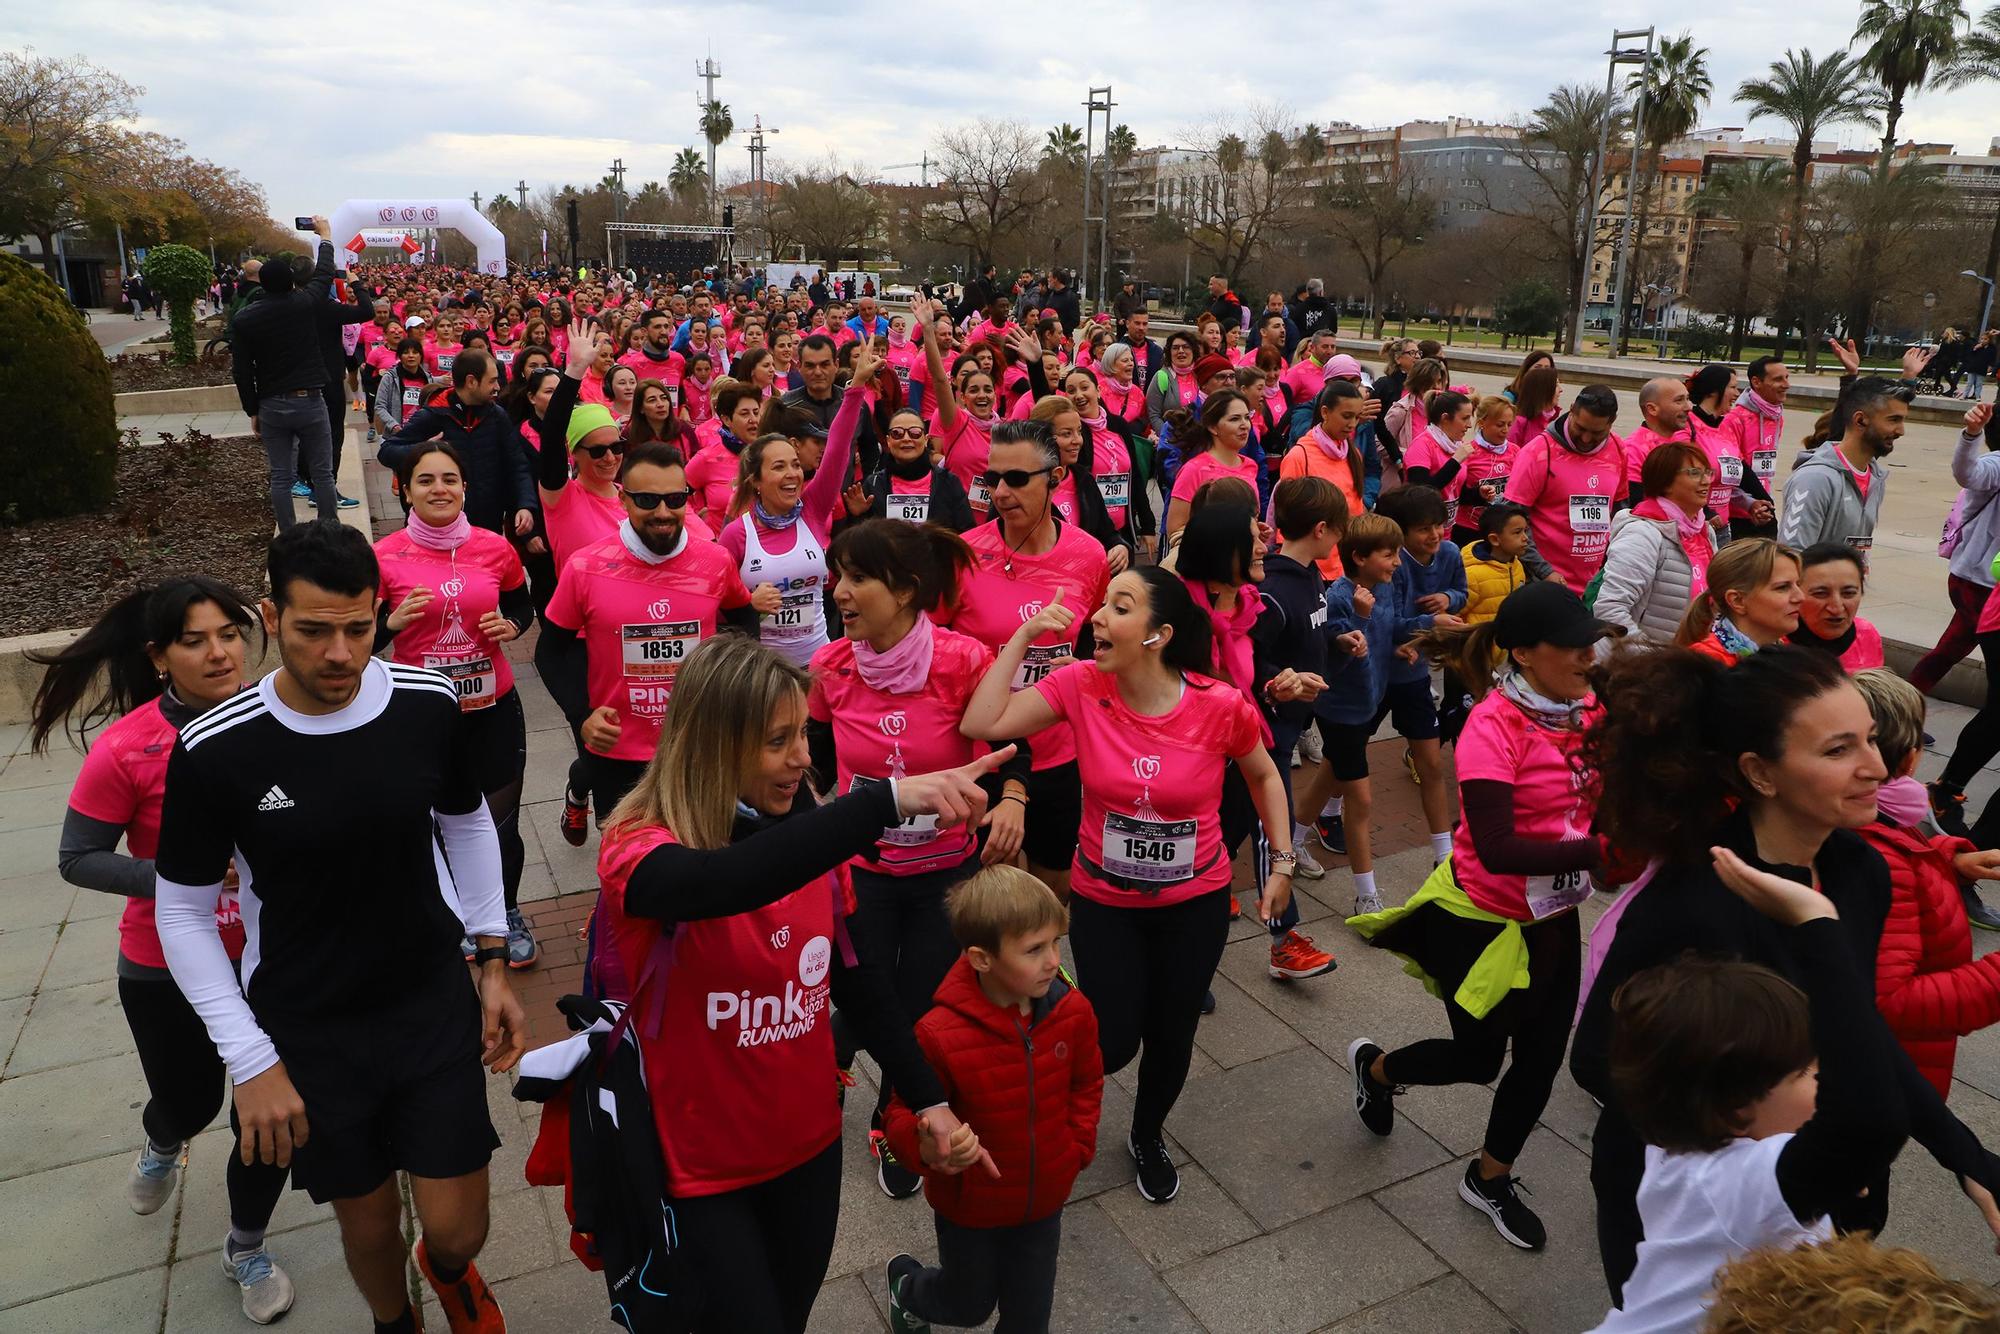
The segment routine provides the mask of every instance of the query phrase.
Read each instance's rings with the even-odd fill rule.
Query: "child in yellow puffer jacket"
[[[1527,510],[1513,503],[1497,503],[1487,506],[1480,518],[1481,540],[1466,545],[1461,552],[1467,575],[1468,599],[1462,618],[1470,625],[1493,620],[1504,597],[1528,580],[1520,557],[1530,541]]]

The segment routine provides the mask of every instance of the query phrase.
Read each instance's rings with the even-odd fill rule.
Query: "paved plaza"
[[[1191,1079],[1167,1127],[1184,1179],[1179,1199],[1158,1207],[1138,1197],[1121,1139],[1131,1105],[1130,1070],[1107,1083],[1100,1158],[1079,1182],[1067,1216],[1054,1328],[1067,1331],[1579,1331],[1603,1312],[1587,1172],[1595,1107],[1564,1075],[1517,1167],[1553,1239],[1544,1254],[1515,1251],[1456,1196],[1457,1178],[1479,1142],[1489,1095],[1478,1089],[1415,1090],[1402,1100],[1393,1138],[1372,1137],[1353,1118],[1345,1050],[1361,1034],[1389,1045],[1446,1031],[1442,1010],[1392,957],[1365,948],[1341,922],[1352,888],[1339,858],[1324,881],[1300,881],[1307,931],[1341,960],[1334,975],[1285,985],[1266,976],[1263,932],[1239,922],[1214,985],[1219,1010],[1202,1021]],[[0,726],[0,1333],[248,1330],[216,1257],[227,1227],[221,1168],[231,1145],[225,1119],[193,1143],[181,1191],[155,1216],[133,1216],[122,1194],[145,1092],[114,984],[119,899],[66,886],[55,873],[57,832],[80,757],[63,747],[44,759],[26,754],[24,726]],[[527,1187],[521,1169],[535,1126],[498,1076],[489,1085],[502,1145],[493,1165],[493,1233],[480,1262],[518,1332],[609,1329],[602,1282],[569,1255],[559,1194]],[[542,966],[515,979],[542,1042],[560,1034],[553,998],[577,987],[582,952],[575,933],[593,901],[595,843],[573,850],[556,831],[571,738],[534,673],[525,642],[514,652],[530,729],[524,829],[529,857],[522,893],[545,947]],[[832,1334],[886,1330],[882,1266],[895,1252],[936,1253],[922,1198],[892,1203],[877,1190],[865,1146],[868,1087],[848,1098],[840,1234],[812,1328]],[[1949,494],[1942,456],[1952,432],[1925,426],[1892,458],[1892,491],[1866,614],[1927,640],[1942,623],[1943,568],[1929,548]],[[1887,1240],[1922,1248],[1953,1273],[1990,1282],[2000,1275],[1990,1235],[1943,1174],[1914,1146],[1899,1164]],[[332,1215],[293,1192],[278,1207],[272,1249],[297,1282],[298,1304],[278,1327],[297,1332],[366,1329],[366,1311],[345,1274]],[[1385,898],[1407,898],[1429,867],[1420,811],[1394,741],[1378,741],[1376,838]],[[1989,1031],[1962,1042],[1951,1105],[1989,1144],[2000,1146],[2000,1035]],[[347,475],[368,492],[380,528],[400,520],[358,431],[350,430]],[[1923,774],[1935,774],[1969,711],[1937,704]],[[1971,788],[1976,810],[2000,776],[1989,770]],[[2000,938],[1977,932],[1982,952]]]

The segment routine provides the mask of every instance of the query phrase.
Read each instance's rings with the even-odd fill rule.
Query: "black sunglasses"
[[[688,489],[666,492],[653,492],[625,490],[620,489],[627,500],[642,512],[656,509],[663,503],[670,509],[681,509],[687,504],[692,494]]]
[[[600,460],[605,457],[607,453],[621,458],[626,453],[627,445],[623,441],[608,444],[579,446],[578,452],[586,453],[594,460]]]
[[[990,491],[994,487],[1003,483],[1011,489],[1020,489],[1026,487],[1033,478],[1050,474],[1054,468],[1042,468],[1034,470],[1014,470],[1000,471],[988,470],[978,475],[977,480]]]

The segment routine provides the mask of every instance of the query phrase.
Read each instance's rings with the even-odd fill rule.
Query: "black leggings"
[[[1070,902],[1070,941],[1079,986],[1096,1010],[1104,1069],[1108,1076],[1127,1066],[1143,1046],[1131,1129],[1135,1139],[1158,1136],[1186,1080],[1203,1000],[1227,940],[1227,889],[1220,889],[1165,907],[1111,907],[1075,893]]]
[[[1957,744],[1940,778],[1941,783],[1960,790],[2000,751],[2000,671],[1993,668],[2000,663],[2000,630],[1979,635],[1977,641],[1989,669],[1986,674],[1986,699],[1977,714],[1969,720],[1960,734]]]
[[[524,845],[519,826],[519,810],[524,781],[526,742],[524,708],[517,689],[511,689],[488,708],[461,714],[469,754],[498,833],[505,903],[509,912],[516,908],[525,859]]]
[[[150,1095],[141,1116],[145,1133],[152,1143],[163,1148],[185,1142],[206,1129],[222,1106],[229,1083],[227,1070],[203,1023],[171,978],[153,979],[118,978],[119,999],[137,1048]],[[266,1228],[287,1181],[288,1169],[255,1161],[247,1166],[233,1149],[226,1164],[226,1182],[232,1226],[248,1233]],[[238,1127],[233,1105],[230,1116],[232,1130]]]
[[[932,1008],[934,994],[960,952],[944,910],[945,891],[980,869],[976,852],[962,864],[912,876],[888,876],[857,867],[851,872],[857,907],[849,922],[850,937],[860,959],[891,969],[907,1025],[912,1025]],[[887,1106],[891,1087],[884,1079],[877,1101],[877,1113]]]
[[[837,1223],[841,1172],[841,1145],[838,1140],[808,1162],[768,1181],[725,1193],[674,1200],[677,1230],[693,1272],[701,1277],[703,1310],[694,1327],[698,1334],[803,1334],[830,1263]]]
[[[1579,921],[1572,911],[1521,926],[1528,952],[1529,987],[1511,992],[1481,1020],[1448,999],[1445,1005],[1453,1037],[1418,1041],[1388,1054],[1383,1069],[1388,1083],[1410,1085],[1485,1084],[1499,1076],[1482,1145],[1497,1163],[1514,1164],[1533,1126],[1545,1108],[1566,1049],[1579,991],[1581,950]],[[1397,929],[1393,949],[1410,947],[1447,998],[1458,990],[1475,960],[1502,928],[1493,924],[1465,919],[1433,905],[1397,925],[1420,934],[1420,940]],[[1501,1074],[1510,1040],[1514,1057]]]

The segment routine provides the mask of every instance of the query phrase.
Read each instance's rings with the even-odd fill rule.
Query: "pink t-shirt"
[[[990,435],[998,416],[981,420],[973,417],[961,407],[952,431],[933,443],[944,465],[965,487],[975,518],[984,520],[988,509],[989,491],[974,479],[987,470],[990,457]]]
[[[1074,525],[1058,525],[1056,544],[1040,555],[1010,552],[997,520],[976,527],[963,535],[975,555],[975,569],[961,581],[957,606],[950,619],[953,628],[976,639],[996,654],[1025,622],[1037,614],[1061,589],[1065,606],[1077,614],[1066,635],[1052,632],[1035,640],[1010,685],[1015,691],[1036,685],[1052,671],[1055,658],[1073,655],[1078,634],[1101,604],[1109,577],[1106,555],[1100,544]],[[1066,764],[1077,756],[1068,726],[1059,723],[1030,738],[1035,770]]]
[[[1449,440],[1437,426],[1431,425],[1414,431],[1410,445],[1404,456],[1404,469],[1426,468],[1433,477],[1455,458],[1458,446]],[[1461,464],[1449,481],[1439,484],[1434,480],[1429,484],[1439,490],[1445,501],[1447,530],[1455,524],[1459,508],[1459,497],[1467,480],[1465,466]]]
[[[1580,729],[1545,727],[1496,689],[1474,704],[1455,747],[1458,781],[1485,780],[1508,783],[1514,790],[1514,831],[1524,838],[1552,842],[1588,837],[1593,813],[1582,775],[1572,761],[1584,735]],[[1478,908],[1518,921],[1537,920],[1578,904],[1592,891],[1587,871],[1535,877],[1494,873],[1483,868],[1462,815],[1453,833],[1452,856],[1455,880]]]
[[[622,730],[609,758],[644,761],[654,755],[677,669],[702,640],[715,634],[719,613],[746,605],[750,597],[728,555],[716,543],[689,535],[675,554],[657,565],[640,560],[626,549],[621,535],[614,536],[578,551],[565,565],[546,615],[554,625],[582,633],[588,654],[587,684],[591,707],[614,707]]]
[[[686,466],[687,483],[697,494],[696,503],[703,518],[713,527],[721,527],[735,488],[740,466],[740,454],[730,451],[718,437],[721,427],[717,424],[717,440],[700,448]]]
[[[1719,430],[1734,439],[1739,454],[1746,462],[1751,471],[1762,483],[1767,494],[1773,494],[1782,425],[1782,412],[1776,417],[1765,417],[1740,401],[1723,417]],[[1734,506],[1734,513],[1747,516],[1750,511],[1750,499],[1739,491]]]
[[[962,736],[959,729],[965,705],[992,662],[993,654],[976,639],[926,622],[915,632],[933,635],[932,667],[920,690],[912,694],[892,694],[867,685],[855,665],[855,643],[843,637],[825,644],[812,656],[808,716],[832,725],[838,761],[837,790],[844,793],[859,785],[962,766],[989,748]],[[976,829],[962,824],[940,831],[935,816],[917,816],[884,831],[873,852],[854,859],[858,866],[887,875],[913,875],[960,864],[976,849]]]
[[[1856,637],[1839,659],[1848,673],[1886,666],[1883,642],[1879,630],[1864,618],[1857,617],[1855,621]]]
[[[1737,438],[1719,427],[1709,427],[1697,417],[1690,417],[1690,426],[1694,441],[1706,454],[1713,474],[1706,504],[1716,514],[1729,515],[1735,507],[1735,499],[1746,465]]]
[[[903,389],[905,401],[909,399],[909,390],[913,378],[924,383],[924,377],[919,376],[919,370],[926,365],[926,358],[921,344],[906,341],[901,347],[892,342],[886,353],[886,361]]]
[[[1254,492],[1258,489],[1258,473],[1256,460],[1239,454],[1233,465],[1223,463],[1206,450],[1184,462],[1176,476],[1170,498],[1190,503],[1201,486],[1218,477],[1237,477],[1249,484]]]
[[[1105,411],[1119,417],[1145,434],[1150,434],[1144,388],[1136,383],[1122,386],[1108,377],[1100,379],[1100,400]]]
[[[1093,474],[1113,527],[1121,529],[1126,526],[1131,483],[1131,467],[1129,454],[1122,441],[1109,430],[1098,432],[1093,441]],[[1073,473],[1067,473],[1051,497],[1056,509],[1066,523],[1075,522],[1076,484]]]
[[[167,765],[178,735],[155,698],[104,728],[88,751],[69,799],[69,808],[90,819],[124,827],[127,855],[144,861],[156,856]],[[155,923],[153,898],[129,898],[119,922],[121,954],[133,963],[154,968],[166,968]],[[237,894],[224,890],[217,903],[217,925],[230,958],[240,958],[245,940]]]
[[[1476,529],[1487,503],[1482,487],[1489,488],[1495,501],[1504,497],[1511,472],[1520,452],[1519,446],[1509,441],[1496,450],[1482,439],[1478,438],[1472,455],[1461,468],[1466,482],[1461,492],[1457,521],[1459,527]]]
[[[618,359],[618,364],[630,367],[641,380],[648,379],[660,380],[671,386],[678,385],[682,372],[679,356],[671,351],[665,357],[655,360],[642,347],[628,352]]]
[[[395,637],[389,650],[394,661],[441,671],[454,682],[462,712],[472,712],[492,707],[514,687],[514,673],[502,647],[479,628],[482,616],[499,609],[499,594],[523,586],[526,573],[510,542],[497,534],[475,526],[465,543],[453,551],[437,551],[416,543],[405,529],[393,532],[374,544],[382,575],[380,595],[393,610],[418,586],[429,588],[434,595],[417,619]]]
[[[1258,717],[1241,690],[1202,675],[1185,674],[1183,696],[1165,716],[1147,717],[1130,710],[1120,695],[1115,678],[1088,663],[1075,663],[1054,671],[1035,687],[1073,731],[1083,794],[1083,814],[1072,872],[1073,891],[1094,901],[1121,907],[1165,907],[1227,886],[1233,870],[1222,840],[1219,798],[1228,761],[1262,746]]]
[[[584,548],[614,535],[626,514],[616,493],[600,496],[572,481],[555,493],[542,492],[542,502],[545,525],[550,541],[552,557],[559,573],[565,568],[570,557]]]
[[[1581,594],[1602,563],[1608,545],[1613,508],[1625,475],[1623,448],[1616,436],[1610,436],[1591,454],[1580,454],[1555,443],[1546,431],[1521,449],[1507,486],[1506,498],[1527,508],[1536,549],[1571,589]]]
[[[1672,436],[1662,436],[1649,427],[1641,425],[1623,439],[1625,458],[1625,481],[1630,484],[1639,483],[1645,462],[1652,452],[1662,444],[1676,442],[1688,443],[1691,438],[1686,428]]]

